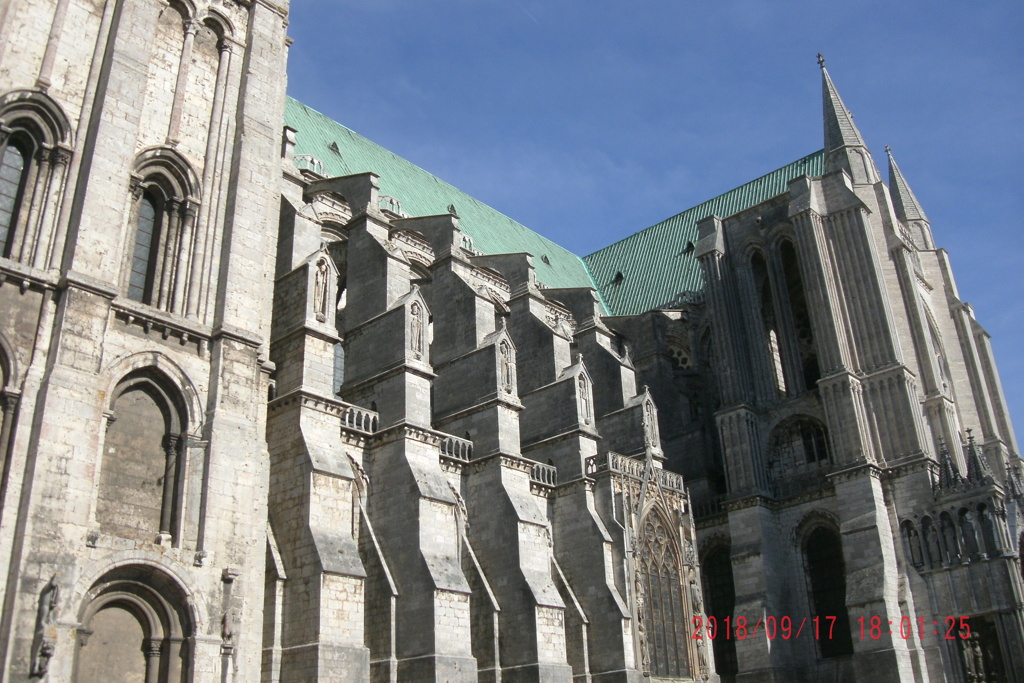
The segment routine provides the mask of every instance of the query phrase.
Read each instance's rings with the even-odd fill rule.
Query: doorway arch
[[[129,565],[112,570],[95,582],[85,597],[81,611],[74,670],[74,682],[79,683],[177,683],[187,680],[194,623],[184,591],[170,576],[154,567],[142,565]]]

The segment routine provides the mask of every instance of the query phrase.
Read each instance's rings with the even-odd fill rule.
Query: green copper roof
[[[656,308],[668,306],[682,294],[703,289],[703,275],[690,245],[697,242],[697,221],[712,215],[727,217],[786,192],[790,181],[803,175],[819,176],[824,174],[824,149],[788,165],[625,238],[584,258],[605,303],[614,315],[634,315]]]
[[[372,171],[379,176],[380,192],[400,200],[402,211],[410,216],[446,215],[449,206],[455,206],[461,230],[473,239],[474,247],[485,254],[531,253],[539,282],[552,288],[594,287],[586,266],[579,257],[424,170],[363,137],[316,111],[289,97],[286,104],[285,125],[297,130],[295,155],[312,155],[323,163],[323,172],[328,178]]]

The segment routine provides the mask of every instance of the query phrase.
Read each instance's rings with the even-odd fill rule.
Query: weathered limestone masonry
[[[4,402],[0,499],[0,680],[218,680],[254,681],[260,677],[268,464],[264,427],[269,372],[267,349],[277,213],[277,154],[283,108],[287,1],[209,2],[141,0],[46,0],[4,4],[0,24],[0,148],[10,188],[0,251],[0,369]]]
[[[822,63],[825,149],[582,259],[285,96],[287,0],[39,0],[0,3],[0,634],[0,681],[305,682],[640,683],[644,681],[1024,681],[1024,580],[1024,472],[986,332],[959,297],[946,254],[890,153],[887,185]]]
[[[528,254],[481,255],[470,249],[454,214],[409,218],[385,210],[374,173],[324,179],[290,166],[287,130],[272,356],[277,369],[268,430],[272,458],[270,506],[274,567],[268,574],[264,666],[265,680],[302,680],[335,676],[384,681],[638,681],[655,666],[674,677],[711,676],[712,656],[685,637],[699,589],[687,498],[682,479],[663,470],[653,399],[637,389],[633,369],[599,316],[593,290],[540,290]],[[331,602],[326,584],[346,584],[345,601]],[[592,356],[600,378],[594,380],[573,344]],[[596,443],[603,432],[608,449],[599,453]],[[321,514],[337,511],[328,526]]]

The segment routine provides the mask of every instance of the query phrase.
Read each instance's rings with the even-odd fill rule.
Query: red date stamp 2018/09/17
[[[742,616],[717,618],[713,616],[693,616],[691,639],[733,639],[742,640],[760,635],[770,640],[778,638],[785,640],[808,637],[820,640],[832,640],[838,617],[822,615],[797,619],[787,616],[778,617],[771,615],[752,620]],[[854,623],[860,628],[851,629],[861,640],[870,639],[878,640],[885,635],[896,636],[906,640],[916,637],[923,639],[928,635],[950,640],[969,638],[971,633],[968,616],[947,616],[940,619],[928,620],[923,617],[913,618],[904,616],[897,620],[891,620],[876,616],[858,618]]]

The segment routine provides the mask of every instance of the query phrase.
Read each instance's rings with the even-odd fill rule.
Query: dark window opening
[[[31,158],[30,146],[18,136],[12,138],[3,151],[0,160],[0,256],[9,257],[14,240],[14,234],[21,209],[28,172],[27,160]]]
[[[128,298],[147,304],[152,303],[158,248],[159,249],[161,213],[157,200],[151,192],[144,192],[139,203],[129,281]]]
[[[821,376],[810,317],[796,252],[792,244],[788,241],[782,243],[780,251],[784,274],[795,330],[796,339],[800,355],[801,368],[805,387],[812,390]]]
[[[721,547],[708,554],[702,565],[703,581],[706,593],[706,615],[709,619],[713,617],[717,628],[724,628],[728,617],[730,625],[734,622],[733,615],[735,608],[735,590],[729,548]],[[719,631],[713,642],[715,665],[718,673],[722,676],[734,676],[739,672],[734,638],[724,638],[724,632]]]
[[[810,585],[810,593],[813,614],[832,626],[832,638],[824,637],[817,640],[822,659],[850,655],[854,652],[846,600],[845,566],[840,536],[835,532],[825,528],[818,528],[809,535],[805,544],[806,569]],[[834,625],[830,617],[835,617]]]
[[[786,394],[787,386],[782,361],[778,322],[772,289],[765,260],[760,254],[755,254],[751,260],[751,267],[758,298],[764,336],[774,384],[779,394]]]

